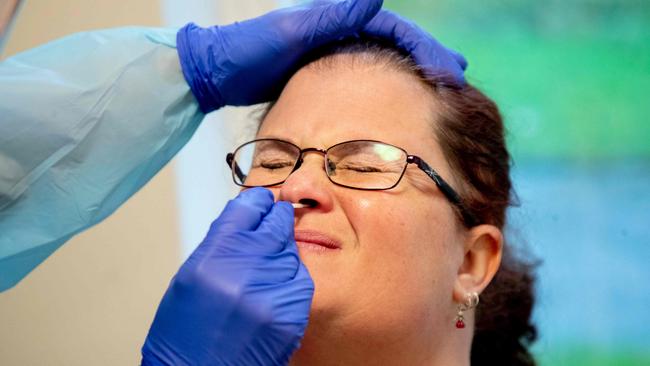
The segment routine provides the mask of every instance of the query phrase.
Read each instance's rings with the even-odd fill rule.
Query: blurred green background
[[[386,6],[411,19],[428,30],[446,45],[463,53],[469,61],[468,80],[485,91],[499,103],[509,123],[511,149],[517,160],[553,157],[575,159],[650,157],[650,123],[642,123],[650,114],[647,92],[650,85],[650,0],[574,0],[570,1],[486,0],[480,2],[467,0],[385,0]]]
[[[646,94],[650,87],[650,1],[577,0],[565,1],[486,0],[482,1],[456,0],[385,0],[385,6],[415,21],[447,46],[461,52],[469,61],[467,79],[492,97],[501,108],[508,130],[508,140],[514,163],[513,180],[522,205],[509,211],[510,235],[543,263],[538,271],[537,301],[534,317],[539,330],[539,339],[533,349],[541,365],[650,365],[650,284],[650,193],[650,105]]]

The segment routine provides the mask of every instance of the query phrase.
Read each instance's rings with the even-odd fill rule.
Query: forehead
[[[265,118],[258,133],[258,137],[274,137],[288,140],[302,147],[314,147],[325,148],[343,141],[359,139],[370,139],[383,141],[403,148],[410,153],[425,157],[438,150],[433,131],[435,105],[432,94],[415,76],[403,71],[379,65],[346,64],[344,58],[351,56],[340,55],[342,60],[323,67],[305,67],[295,74],[286,86],[277,102]]]

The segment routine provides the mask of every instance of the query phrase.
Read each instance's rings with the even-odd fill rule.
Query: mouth
[[[321,232],[310,230],[295,230],[295,238],[298,248],[321,253],[332,253],[341,250],[342,246],[339,241]]]

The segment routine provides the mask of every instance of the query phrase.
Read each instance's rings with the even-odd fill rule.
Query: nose
[[[304,208],[299,210],[313,210],[328,211],[333,208],[333,198],[332,193],[333,184],[329,181],[324,168],[324,155],[317,152],[304,154],[302,163],[287,179],[280,188],[278,199],[296,203],[298,202],[308,204],[311,208]]]

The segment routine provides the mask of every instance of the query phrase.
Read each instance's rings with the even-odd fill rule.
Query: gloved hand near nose
[[[238,197],[230,201],[220,216],[213,223],[205,239],[182,266],[172,281],[162,300],[142,350],[143,365],[271,365],[286,364],[292,354],[298,347],[306,328],[314,287],[313,283],[305,267],[299,259],[294,236],[293,208],[286,202],[275,203],[271,191],[261,188],[254,188],[242,192]]]
[[[256,18],[228,25],[203,28],[191,23],[180,29],[177,35],[177,48],[184,75],[203,112],[207,113],[226,105],[242,106],[270,101],[279,94],[281,88],[301,57],[307,52],[330,41],[355,34],[378,12],[383,0],[347,0],[338,2],[319,1],[312,4],[277,10]]]

